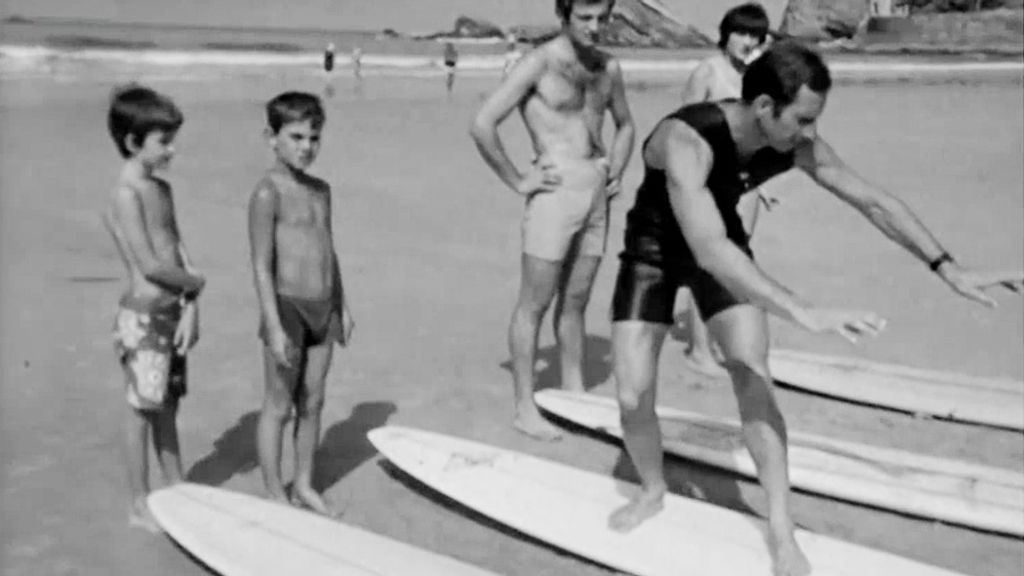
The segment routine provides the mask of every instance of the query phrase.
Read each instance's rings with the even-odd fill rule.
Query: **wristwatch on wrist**
[[[929,269],[933,272],[938,272],[939,268],[944,264],[948,262],[956,262],[950,253],[944,251],[944,252],[934,259],[928,263]]]

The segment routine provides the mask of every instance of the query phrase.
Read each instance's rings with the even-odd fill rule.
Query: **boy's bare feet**
[[[144,498],[135,500],[130,507],[128,520],[130,526],[143,529],[154,534],[160,534],[162,530],[150,511],[146,503]]]
[[[522,407],[518,410],[513,425],[519,431],[534,439],[548,442],[562,440],[562,432],[542,416],[536,406],[530,407]]]
[[[663,507],[663,500],[666,489],[662,487],[642,490],[638,493],[625,505],[614,511],[609,519],[609,527],[615,531],[624,533],[632,530],[661,511]]]
[[[294,487],[293,494],[297,503],[301,506],[305,507],[319,514],[332,518],[340,517],[340,512],[331,509],[320,495],[311,486],[303,486],[296,484]]]
[[[769,528],[769,541],[773,558],[773,576],[809,576],[811,572],[811,565],[795,540],[792,529],[788,528],[778,530]]]
[[[271,501],[281,504],[288,505],[292,505],[290,494],[293,492],[291,484],[277,489],[266,488],[266,498]]]

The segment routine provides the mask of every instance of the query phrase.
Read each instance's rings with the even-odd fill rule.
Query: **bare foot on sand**
[[[796,542],[792,530],[788,529],[777,531],[773,529],[769,533],[769,543],[772,548],[772,553],[774,562],[773,571],[773,576],[808,576],[812,573],[810,563]]]
[[[641,491],[626,504],[613,512],[610,517],[608,523],[610,528],[618,532],[625,533],[631,531],[648,519],[660,512],[663,508],[664,488]]]
[[[137,528],[141,528],[153,534],[160,534],[162,530],[150,511],[144,499],[140,499],[135,501],[130,507],[128,520],[130,526]]]
[[[311,486],[301,486],[296,483],[293,493],[297,504],[319,514],[332,518],[338,517],[340,513],[332,509],[316,491]]]
[[[562,432],[552,424],[545,419],[539,412],[535,406],[531,409],[520,409],[513,423],[513,425],[516,429],[534,439],[548,442],[562,440]]]

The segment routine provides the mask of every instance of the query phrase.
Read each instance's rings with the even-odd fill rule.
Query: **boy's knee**
[[[272,398],[268,397],[264,402],[262,411],[264,416],[271,418],[283,424],[288,420],[291,414],[292,407],[290,399],[280,398]]]
[[[296,408],[299,416],[303,417],[307,417],[311,415],[318,414],[322,411],[325,403],[325,399],[323,393],[314,393],[312,394],[306,394],[298,403]]]

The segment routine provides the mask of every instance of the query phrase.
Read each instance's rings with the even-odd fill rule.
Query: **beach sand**
[[[487,441],[596,472],[633,478],[618,446],[573,432],[558,444],[537,444],[510,430],[511,394],[505,333],[518,282],[520,201],[500,185],[478,156],[466,132],[470,117],[497,78],[459,79],[453,96],[446,98],[440,78],[371,77],[359,88],[339,78],[330,106],[322,153],[313,171],[334,185],[336,241],[357,325],[353,347],[337,354],[328,387],[317,483],[344,511],[347,522],[505,574],[529,576],[599,576],[610,571],[498,526],[420,487],[381,460],[365,437],[366,431],[389,422]],[[124,271],[97,215],[116,176],[119,160],[105,129],[106,100],[112,85],[136,71],[88,70],[38,78],[5,78],[0,89],[0,431],[2,574],[199,575],[208,573],[168,540],[128,528],[119,430],[126,403],[109,333]],[[323,90],[323,77],[299,72],[193,73],[190,81],[155,72],[149,83],[177,98],[187,116],[170,173],[185,242],[210,282],[201,302],[202,338],[190,359],[190,389],[178,418],[185,464],[190,480],[260,494],[254,438],[262,381],[246,232],[247,195],[270,159],[262,138],[262,102],[283,89]],[[1004,82],[842,84],[834,90],[821,130],[852,165],[907,200],[963,263],[1019,268],[1024,260],[1024,121],[1019,74]],[[771,183],[783,204],[762,219],[754,247],[763,268],[816,303],[874,308],[891,321],[887,333],[856,348],[774,322],[773,339],[780,346],[991,376],[1024,377],[1024,311],[1020,297],[1002,298],[1002,307],[991,311],[957,298],[921,265],[799,174]],[[1024,570],[1021,541],[800,493],[794,496],[796,522],[810,530],[979,576],[1015,576]],[[1024,470],[1024,437],[1020,433],[928,420],[785,390],[777,392],[792,429]],[[600,272],[588,316],[588,378],[596,393],[611,394],[608,309],[626,210],[642,174],[636,154],[626,177],[626,195],[614,205],[608,257]],[[685,372],[679,342],[670,341],[661,364],[661,401],[668,405],[732,417],[736,408],[726,383],[702,381]],[[702,492],[713,503],[763,515],[764,495],[756,483],[672,459],[667,468],[674,493]],[[641,139],[677,102],[676,82],[631,84],[629,96]],[[557,363],[550,326],[544,325],[538,378],[541,386],[557,385]],[[502,131],[517,162],[529,158],[524,130],[516,118]]]

